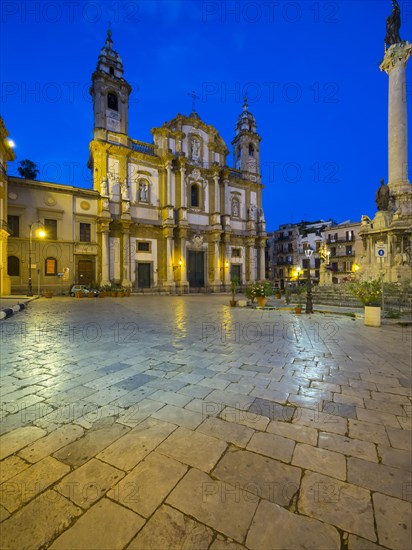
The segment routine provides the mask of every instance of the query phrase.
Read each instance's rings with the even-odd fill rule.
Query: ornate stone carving
[[[195,248],[202,248],[203,244],[203,236],[199,234],[195,234],[192,238],[191,243],[192,241],[192,246]]]

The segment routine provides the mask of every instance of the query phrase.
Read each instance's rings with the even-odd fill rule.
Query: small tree
[[[21,177],[22,177],[26,179],[32,179],[32,180],[36,179],[39,172],[39,170],[34,162],[28,159],[26,159],[19,162],[20,166],[18,167],[18,171]]]

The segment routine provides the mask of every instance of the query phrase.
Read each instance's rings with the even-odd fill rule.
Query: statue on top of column
[[[379,181],[381,181],[381,185],[376,193],[376,199],[375,197],[377,207],[379,211],[387,211],[389,206],[390,197],[390,193],[389,188],[385,183],[383,178]]]
[[[387,17],[386,24],[386,31],[385,44],[389,47],[394,44],[401,43],[402,41],[399,34],[399,30],[401,25],[400,8],[399,4],[397,0],[392,0],[392,4],[393,8],[391,15]]]

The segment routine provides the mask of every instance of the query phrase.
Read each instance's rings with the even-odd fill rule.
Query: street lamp
[[[32,238],[33,226],[35,225],[39,225],[43,228],[38,231],[38,236],[42,238],[46,237],[46,233],[44,229],[44,224],[39,220],[30,224],[29,225],[29,270],[28,291],[27,296],[33,296],[32,283],[32,275],[31,277],[32,271],[32,262],[31,258],[32,246]]]
[[[309,264],[308,271],[308,275],[306,283],[306,314],[313,314],[312,289],[311,277],[310,262],[311,258],[313,254],[313,250],[310,247],[305,250],[305,255],[308,260]]]

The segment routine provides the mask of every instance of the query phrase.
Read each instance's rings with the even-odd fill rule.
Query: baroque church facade
[[[100,53],[96,70],[93,74],[91,92],[94,110],[94,138],[90,145],[90,167],[93,173],[94,190],[99,193],[96,226],[99,254],[96,277],[101,285],[114,283],[139,289],[157,288],[169,291],[207,288],[215,293],[225,288],[235,276],[243,283],[265,278],[265,256],[266,230],[263,210],[259,152],[260,138],[253,115],[249,112],[246,98],[237,123],[233,141],[235,168],[227,167],[228,149],[217,130],[203,122],[194,110],[189,117],[179,114],[172,120],[152,130],[153,144],[137,141],[128,136],[128,110],[131,87],[123,77],[123,65],[119,54],[114,50],[110,31]]]
[[[137,290],[149,289],[170,292],[225,291],[236,276],[242,284],[265,278],[266,227],[263,210],[259,151],[261,138],[257,132],[255,117],[249,112],[246,98],[237,122],[233,142],[235,168],[227,167],[228,148],[216,129],[202,121],[194,110],[189,116],[179,114],[172,120],[152,130],[153,143],[140,142],[128,136],[128,115],[131,87],[125,79],[122,60],[114,49],[111,34],[108,30],[105,44],[100,53],[91,86],[94,114],[94,130],[90,148],[89,166],[93,175],[93,189],[86,189],[48,182],[9,177],[5,212],[9,230],[4,239],[8,252],[8,271],[4,278],[12,292],[25,292],[30,274],[35,291],[52,290],[65,293],[75,283],[121,286]],[[45,240],[37,238],[37,229],[42,226],[47,230]]]

